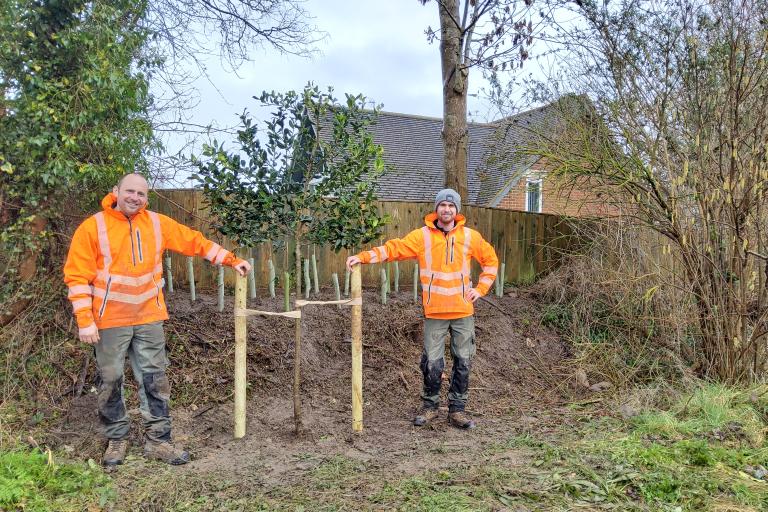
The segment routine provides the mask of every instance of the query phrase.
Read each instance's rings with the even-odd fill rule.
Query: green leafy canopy
[[[192,157],[198,171],[193,177],[202,189],[219,231],[243,247],[299,234],[300,242],[329,244],[336,250],[353,248],[378,238],[387,219],[381,216],[374,204],[376,180],[384,172],[383,151],[373,140],[368,128],[375,120],[380,108],[367,109],[365,96],[347,94],[343,103],[334,97],[332,88],[324,92],[309,83],[302,92],[264,92],[257,98],[263,106],[271,108],[271,117],[263,123],[262,132],[246,111],[240,117],[242,126],[237,135],[238,150],[228,152],[224,144],[215,141],[204,147],[201,157]]]

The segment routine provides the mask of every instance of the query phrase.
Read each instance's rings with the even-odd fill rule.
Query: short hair
[[[119,190],[123,182],[127,177],[132,176],[138,176],[144,179],[148,184],[148,181],[145,176],[144,176],[139,173],[134,172],[130,172],[125,174],[121,177],[116,185]]]

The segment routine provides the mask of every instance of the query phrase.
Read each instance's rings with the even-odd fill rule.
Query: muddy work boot
[[[109,467],[123,464],[129,444],[128,439],[110,439],[107,447],[103,455],[102,464]]]
[[[468,416],[465,411],[456,411],[452,412],[449,412],[448,417],[449,423],[454,426],[458,428],[467,430],[474,429],[476,425],[475,421]]]
[[[144,449],[144,458],[158,460],[171,465],[181,465],[190,461],[190,457],[188,452],[180,448],[176,447],[168,441],[159,441],[147,440]]]
[[[417,415],[413,421],[413,425],[418,426],[423,426],[425,425],[437,417],[439,413],[438,408],[427,406],[422,406]]]

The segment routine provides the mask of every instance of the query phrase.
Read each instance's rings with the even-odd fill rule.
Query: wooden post
[[[171,256],[166,256],[165,260],[166,268],[166,272],[167,280],[166,278],[167,290],[169,293],[173,293],[174,290],[173,287],[172,261]]]
[[[245,435],[246,427],[246,359],[247,319],[245,316],[235,316],[235,372],[234,383],[235,387],[234,392],[234,436],[237,440]],[[246,290],[247,282],[246,278],[237,274],[235,292],[235,310],[246,308]]]
[[[272,259],[269,259],[268,262],[269,274],[268,272],[269,280],[268,286],[270,297],[274,299],[276,295],[275,290],[275,283],[276,277],[275,268]]]
[[[496,296],[501,297],[503,296],[506,267],[506,263],[502,262],[500,266],[500,270],[497,276],[496,281]]]
[[[224,269],[223,265],[218,265],[217,285],[218,291],[218,311],[223,313],[224,307]]]
[[[251,269],[248,274],[249,294],[250,299],[256,299],[257,296],[255,268],[255,259],[252,257],[248,259],[250,266],[251,264]]]
[[[399,281],[400,277],[399,264],[398,260],[393,263],[394,267],[394,292],[397,293],[399,292]]]
[[[386,271],[383,267],[380,271],[381,280],[380,278],[380,296],[381,304],[386,305],[387,303],[387,291],[388,285]]]
[[[345,270],[345,279],[344,294],[347,298],[350,294],[350,282],[351,274],[349,270],[347,270],[349,269]]]
[[[352,424],[354,432],[361,432],[363,428],[362,366],[362,305],[352,305],[351,309],[352,329],[351,327],[352,341],[351,351],[352,357]],[[351,275],[351,299],[362,299],[361,274],[361,265],[356,265],[353,269]]]
[[[319,295],[319,280],[317,266],[317,262],[316,251],[313,245],[313,250],[311,260],[313,280],[313,290],[315,295]]]
[[[290,311],[290,272],[284,272],[283,279],[284,304],[284,311]]]
[[[418,301],[418,284],[420,279],[419,274],[419,266],[417,262],[414,267],[413,278],[413,299],[416,304]]]
[[[187,257],[188,276],[190,291],[190,297],[191,301],[196,301],[195,279],[194,272],[193,257]]]
[[[304,293],[305,299],[309,299],[311,285],[310,280],[310,263],[309,259],[304,259],[304,265],[303,269],[304,275]]]
[[[338,275],[337,273],[333,273],[331,277],[332,277],[332,281],[334,290],[335,300],[341,300],[340,288],[339,284]]]

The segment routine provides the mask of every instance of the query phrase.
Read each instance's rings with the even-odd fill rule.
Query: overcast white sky
[[[319,30],[327,33],[327,38],[317,44],[318,54],[311,58],[282,55],[268,48],[253,50],[253,62],[244,63],[237,71],[238,76],[223,69],[217,59],[211,58],[207,63],[211,83],[203,78],[193,84],[199,92],[200,102],[187,111],[188,121],[203,125],[234,126],[238,121],[237,116],[246,108],[256,115],[258,102],[252,98],[265,90],[300,90],[310,80],[322,88],[332,85],[340,98],[345,92],[360,93],[382,105],[386,111],[438,117],[442,117],[441,80],[439,49],[438,43],[428,44],[425,32],[428,26],[439,27],[436,3],[432,2],[423,6],[416,0],[308,0],[304,5]],[[469,108],[477,121],[487,121],[489,108],[478,99],[470,97]],[[469,76],[470,94],[476,93],[484,81],[477,70]],[[166,141],[170,153],[180,147],[180,138]],[[199,152],[199,145],[184,150]]]

